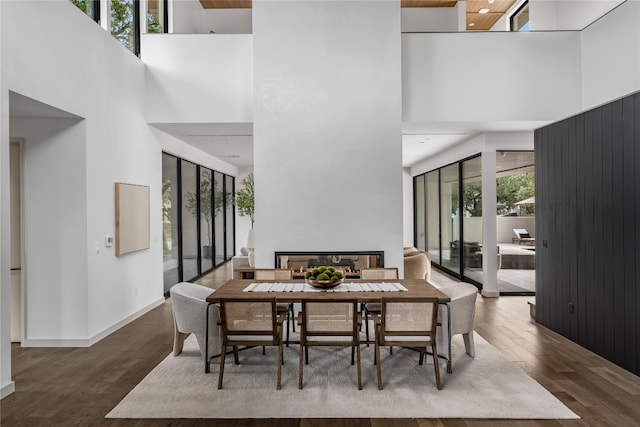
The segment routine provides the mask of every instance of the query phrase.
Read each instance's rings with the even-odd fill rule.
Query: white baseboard
[[[26,339],[22,341],[22,347],[89,347],[126,325],[140,317],[155,308],[165,303],[165,298],[161,297],[147,306],[98,333],[87,339]]]
[[[12,381],[5,385],[0,388],[0,399],[2,399],[11,394],[15,391],[15,383],[16,382]]]

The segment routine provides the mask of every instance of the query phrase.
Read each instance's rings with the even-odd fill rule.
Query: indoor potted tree
[[[214,215],[220,213],[224,206],[224,197],[222,197],[222,190],[219,188],[217,180],[213,182],[213,192],[212,189],[211,174],[206,174],[201,176],[200,183],[200,215],[206,221],[207,235],[207,241],[202,248],[202,258],[212,258],[213,254],[212,247],[212,228]],[[189,192],[186,196],[187,200],[186,207],[195,217],[197,214],[197,209],[198,195],[194,192]]]
[[[251,173],[241,181],[241,188],[236,193],[234,201],[237,211],[240,216],[248,216],[251,221],[251,228],[248,233],[247,243],[248,255],[248,259],[250,267],[254,267],[254,261],[255,257],[254,253],[253,242],[255,204],[254,181],[254,175]]]

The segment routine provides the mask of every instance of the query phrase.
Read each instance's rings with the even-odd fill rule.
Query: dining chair
[[[235,363],[239,365],[238,346],[278,346],[277,367],[277,389],[281,390],[281,376],[283,360],[283,350],[282,327],[285,317],[285,313],[277,313],[275,298],[267,299],[220,299],[220,313],[222,333],[222,342],[218,383],[218,389],[222,389],[226,350],[230,345],[233,349]]]
[[[398,279],[398,268],[362,268],[360,274],[360,278],[364,280],[387,279],[393,280]],[[366,344],[369,347],[369,314],[374,313],[380,313],[380,303],[366,303],[361,305],[365,316],[364,322],[365,326]]]
[[[254,280],[279,280],[286,281],[293,280],[293,274],[292,270],[286,269],[254,269]],[[294,333],[296,332],[295,327],[293,303],[277,303],[278,314],[279,313],[287,312],[286,346],[289,347],[290,327],[291,325]]]
[[[334,300],[330,301],[302,300],[302,310],[299,315],[298,320],[300,327],[299,368],[299,389],[303,389],[303,366],[308,363],[310,346],[340,346],[351,347],[351,364],[354,365],[354,349],[357,356],[357,377],[358,389],[362,390],[359,330],[361,322],[361,317],[357,310],[357,302],[353,300]],[[303,364],[303,352],[305,360]]]
[[[380,346],[416,347],[420,349],[419,365],[422,365],[427,347],[430,347],[433,356],[437,390],[442,389],[438,359],[436,336],[438,321],[438,298],[409,299],[400,297],[382,298],[381,307],[381,315],[373,314],[375,329],[375,355],[374,360],[377,370],[378,389],[383,390],[382,384]]]

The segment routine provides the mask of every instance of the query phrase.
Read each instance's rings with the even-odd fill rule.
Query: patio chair
[[[351,364],[354,365],[354,349],[357,356],[357,379],[358,389],[362,390],[359,330],[361,322],[361,317],[357,310],[357,302],[350,300],[334,300],[330,301],[302,300],[302,310],[297,320],[300,326],[299,369],[299,389],[303,389],[303,365],[308,364],[309,346],[348,346],[352,348],[351,355]],[[305,360],[303,364],[303,352]]]
[[[518,244],[523,244],[532,246],[535,245],[535,238],[531,236],[529,232],[525,229],[513,229],[513,230],[517,237],[516,238],[512,238],[512,243],[514,243],[518,242]]]
[[[416,347],[420,349],[419,365],[422,365],[427,347],[430,347],[433,356],[437,390],[442,389],[438,359],[436,336],[438,321],[438,298],[409,299],[398,297],[382,298],[381,315],[373,314],[376,329],[375,350],[375,362],[377,370],[377,378],[379,391],[383,389],[381,369],[380,346]]]

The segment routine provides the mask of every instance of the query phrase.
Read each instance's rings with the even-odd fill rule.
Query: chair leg
[[[222,347],[220,358],[219,378],[218,379],[218,389],[222,389],[223,375],[224,371],[224,367],[226,351],[226,347],[224,344]]]
[[[378,389],[381,390],[383,389],[382,383],[381,372],[380,345],[379,340],[379,335],[377,330],[376,329],[375,338],[375,359],[377,360],[376,367],[377,375]]]
[[[463,335],[466,353],[471,357],[475,357],[475,349],[474,342],[473,331],[470,332]]]
[[[276,389],[279,390],[281,389],[281,382],[282,368],[283,354],[283,350],[282,333],[280,333],[280,336],[278,348],[278,355],[276,363],[277,363],[277,382]]]
[[[421,348],[420,351],[419,361],[419,365],[423,365],[424,358],[425,354],[425,348]]]
[[[365,315],[365,317],[364,318],[366,338],[366,345],[368,348],[369,344],[369,320],[368,311],[365,306],[363,310]]]
[[[303,389],[303,364],[304,366],[303,359],[304,347],[306,347],[306,343],[304,331],[304,328],[301,324],[300,329],[300,334],[299,357],[299,370],[298,374],[299,378],[299,389]]]
[[[174,334],[173,353],[174,357],[182,353],[183,347],[185,339],[191,334],[187,333],[183,333],[179,331],[176,324],[175,319],[174,320]]]
[[[234,358],[234,360],[235,364],[239,364],[239,360],[237,346],[233,346]]]
[[[293,332],[296,332],[295,320],[294,305],[295,304],[291,303],[290,308],[291,320],[292,324],[292,328]]]
[[[442,390],[442,385],[440,375],[439,365],[437,351],[436,343],[434,342],[433,341],[432,347],[432,351],[433,355],[435,372],[436,380],[436,385],[438,390]]]
[[[266,351],[265,346],[262,346],[262,354],[265,355],[266,353]]]
[[[290,333],[291,323],[291,319],[290,314],[291,310],[290,309],[291,305],[290,305],[288,310],[287,311],[286,322],[287,324],[286,347],[289,347]]]
[[[356,342],[357,362],[357,368],[358,390],[362,390],[361,369],[361,356],[360,343],[358,338],[356,336]]]

